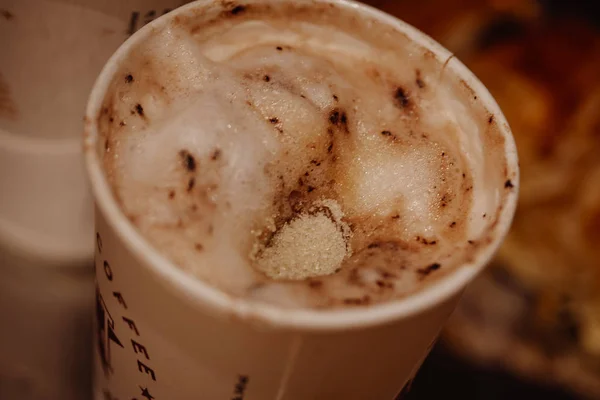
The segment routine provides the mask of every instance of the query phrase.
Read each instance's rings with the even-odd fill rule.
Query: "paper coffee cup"
[[[0,399],[37,400],[80,400],[91,396],[91,354],[89,344],[92,335],[93,289],[93,201],[85,172],[80,139],[85,103],[95,79],[108,58],[131,33],[165,12],[180,5],[182,1],[140,1],[50,0],[0,0],[0,146],[0,322]]]
[[[363,307],[329,310],[284,309],[228,296],[187,274],[160,255],[140,234],[123,213],[113,195],[103,170],[102,147],[99,142],[97,122],[108,87],[121,63],[133,47],[174,18],[207,4],[205,0],[185,6],[143,28],[123,45],[108,62],[94,86],[86,114],[85,154],[96,202],[96,305],[94,399],[243,399],[247,400],[366,399],[393,399],[413,376],[430,349],[463,290],[492,256],[509,227],[515,207],[518,178],[517,156],[511,134],[505,119],[487,90],[457,59],[427,36],[397,19],[362,4],[340,0],[322,0],[392,27],[427,49],[445,66],[444,73],[458,76],[477,101],[484,105],[501,131],[505,164],[493,166],[495,177],[502,172],[511,179],[511,192],[499,209],[493,234],[465,264],[413,295],[386,303]],[[220,2],[222,7],[232,7],[232,2]]]

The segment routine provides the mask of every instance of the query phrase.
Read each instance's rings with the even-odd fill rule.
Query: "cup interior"
[[[423,33],[396,18],[363,4],[342,0],[292,1],[249,1],[227,2],[198,1],[178,9],[156,20],[133,35],[111,58],[97,80],[89,100],[86,114],[85,151],[88,169],[99,210],[115,230],[121,241],[153,272],[169,287],[202,307],[243,318],[249,318],[277,326],[290,326],[321,330],[363,327],[413,315],[439,304],[460,292],[475,275],[483,269],[501,242],[508,229],[514,213],[518,189],[518,167],[516,150],[509,126],[498,106],[488,91],[470,71],[449,52]],[[228,14],[234,17],[245,13],[247,18],[266,10],[273,12],[290,12],[298,18],[306,14],[326,21],[333,20],[350,31],[357,22],[364,28],[361,32],[369,41],[401,50],[410,47],[410,56],[426,58],[430,67],[426,72],[435,77],[436,89],[448,99],[443,112],[454,113],[456,123],[461,129],[454,146],[459,150],[467,153],[474,168],[473,205],[469,221],[469,231],[474,240],[461,265],[412,295],[389,302],[361,308],[326,310],[283,309],[273,306],[233,298],[188,275],[166,259],[145,240],[122,212],[107,180],[102,161],[105,147],[100,121],[107,99],[107,92],[115,79],[122,79],[120,66],[157,31],[174,25],[183,26],[191,30],[203,28],[216,18]]]

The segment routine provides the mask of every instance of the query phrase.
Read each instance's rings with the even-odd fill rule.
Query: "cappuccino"
[[[119,68],[107,92],[97,120],[105,173],[123,212],[154,248],[192,276],[234,297],[292,308],[324,308],[357,307],[404,297],[470,261],[481,243],[488,244],[511,185],[505,167],[504,139],[494,119],[464,82],[444,72],[447,64],[394,28],[322,2],[270,2],[243,5],[208,3],[175,18],[133,48]]]

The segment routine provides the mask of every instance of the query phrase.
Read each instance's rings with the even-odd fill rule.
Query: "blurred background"
[[[450,50],[480,78],[496,99],[511,125],[519,153],[522,178],[519,205],[511,231],[494,262],[480,278],[470,286],[432,353],[415,379],[409,399],[428,399],[455,395],[462,399],[495,399],[518,398],[569,399],[600,398],[600,1],[506,0],[422,0],[418,2],[374,0],[369,3],[401,18],[430,35]]]
[[[494,95],[510,122],[519,150],[522,179],[521,194],[513,228],[492,265],[470,288],[403,399],[436,399],[443,396],[471,399],[539,398],[548,399],[600,399],[600,2],[593,0],[371,0],[366,2],[401,18],[432,36],[472,69]],[[92,286],[92,207],[80,157],[81,122],[87,95],[103,64],[122,41],[145,24],[185,2],[175,0],[0,0],[0,275],[0,400],[89,399]]]

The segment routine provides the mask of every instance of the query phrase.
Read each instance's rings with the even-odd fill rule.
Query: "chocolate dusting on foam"
[[[316,290],[321,289],[323,286],[323,281],[319,280],[312,279],[308,279],[307,282],[309,287]]]
[[[195,178],[193,177],[188,180],[187,187],[186,189],[188,193],[192,191],[195,185]]]
[[[304,201],[303,196],[300,191],[296,190],[292,190],[294,191],[291,191],[288,197],[288,202],[293,212],[298,213],[302,211],[304,205]],[[301,178],[299,178],[299,183],[301,187],[304,184]]]
[[[376,280],[375,282],[378,287],[382,289],[393,289],[395,285],[393,284],[395,283],[387,281],[381,280]]]
[[[180,150],[179,154],[183,162],[183,165],[186,170],[190,172],[194,172],[196,169],[196,161],[194,157],[189,151],[185,150]]]
[[[404,109],[408,108],[411,104],[411,102],[408,93],[405,89],[401,87],[397,87],[394,92],[394,96],[395,103],[399,108]]]
[[[441,265],[438,263],[434,263],[424,268],[420,269],[417,270],[417,273],[423,277],[427,276],[433,272],[441,268]]]
[[[226,17],[229,16],[239,16],[243,14],[248,10],[249,6],[247,5],[243,5],[237,4],[234,2],[225,2],[226,8],[222,13],[222,16]]]
[[[365,169],[382,160],[381,172],[387,180],[387,174],[394,169],[393,157],[405,155],[405,149],[414,145],[417,150],[424,144],[436,143],[436,133],[418,125],[418,118],[412,113],[422,106],[420,100],[430,95],[431,90],[422,90],[433,76],[425,64],[408,65],[401,77],[378,67],[380,75],[377,85],[378,97],[373,105],[344,85],[327,81],[329,73],[287,77],[270,65],[258,67],[252,63],[251,78],[241,83],[245,90],[259,89],[259,94],[227,101],[235,106],[239,103],[243,104],[243,117],[251,114],[257,123],[245,124],[241,130],[234,116],[228,121],[233,127],[227,134],[234,135],[239,130],[246,134],[254,124],[275,137],[274,143],[283,143],[281,152],[272,160],[264,161],[271,169],[270,174],[263,174],[263,165],[257,175],[273,184],[273,199],[268,198],[265,214],[248,218],[252,237],[248,246],[258,243],[265,249],[274,246],[284,227],[300,220],[302,215],[308,219],[318,217],[324,226],[335,225],[325,209],[309,211],[320,200],[326,198],[338,200],[348,214],[346,222],[350,231],[357,230],[356,239],[344,242],[345,250],[352,249],[358,257],[350,256],[331,266],[334,272],[317,280],[313,277],[296,283],[284,278],[274,283],[286,289],[310,290],[318,295],[318,303],[307,306],[323,307],[356,306],[384,301],[409,294],[415,272],[424,276],[436,270],[430,266],[444,264],[444,272],[453,270],[455,263],[439,253],[455,238],[464,249],[466,238],[463,231],[466,225],[462,216],[453,214],[463,201],[465,187],[472,184],[470,173],[463,184],[459,174],[468,170],[459,164],[454,166],[459,185],[448,190],[448,184],[440,183],[431,198],[433,211],[443,216],[440,221],[440,232],[435,232],[419,242],[414,241],[414,233],[426,234],[421,228],[403,236],[403,229],[412,220],[411,212],[402,203],[405,192],[398,190],[398,202],[383,210],[380,215],[354,205],[352,196],[368,198],[372,177],[365,176],[366,181],[353,186],[356,182],[344,177],[349,165],[355,165],[354,149],[363,144],[362,129],[366,127],[366,141],[383,149],[372,160],[365,157]],[[182,211],[185,232],[198,231],[186,245],[187,251],[202,250],[202,255],[194,254],[196,260],[211,256],[214,249],[212,240],[219,240],[224,228],[218,219],[222,209],[234,216],[241,208],[225,191],[227,185],[219,185],[219,194],[208,188],[208,184],[222,180],[221,170],[229,166],[228,161],[236,158],[238,149],[218,141],[208,143],[200,153],[194,148],[175,140],[165,142],[173,145],[171,163],[177,166],[175,178],[181,180],[174,186],[173,181],[162,186],[161,199],[166,202],[177,211]],[[119,88],[133,94],[123,109],[132,131],[142,126],[136,116],[130,119],[129,113],[133,108],[139,116],[147,114],[153,118],[163,112],[158,105],[168,109],[183,88],[173,88],[169,80],[152,81],[150,91],[158,98],[156,104],[139,94],[147,83],[147,74],[131,62],[117,76]],[[241,17],[223,24],[236,24],[240,21],[251,21],[264,10],[257,6],[249,10],[235,2],[219,2],[224,7],[216,11],[213,17],[220,18],[221,9],[229,14]],[[285,45],[278,45],[277,36],[272,43],[261,47],[274,64],[303,54],[300,47],[297,52]],[[299,107],[306,107],[306,118],[299,122],[276,102],[287,101],[288,94],[297,97]],[[338,288],[346,278],[360,285],[360,291],[343,293]],[[376,107],[379,101],[385,109],[380,118],[371,121],[362,117]],[[438,210],[440,200],[447,191],[456,197],[456,202],[447,197],[448,205],[442,212]],[[442,150],[447,150],[444,159],[452,158],[455,150],[442,144],[435,155],[437,164]],[[294,145],[304,150],[302,165],[292,165],[296,156]],[[207,227],[212,222],[215,228],[212,238],[206,238]],[[282,6],[276,5],[271,17],[280,18]],[[255,188],[246,185],[243,190],[250,194],[266,181],[262,180]],[[263,286],[273,284],[255,268],[250,271],[256,273],[266,282]],[[480,114],[477,123],[486,126],[486,114]],[[318,90],[303,87],[305,81],[316,85]],[[426,182],[426,191],[431,192],[434,183]],[[279,136],[276,129],[284,126],[287,130]],[[185,259],[185,255],[174,253],[175,260]],[[274,91],[287,97],[269,97]],[[202,29],[194,38],[202,41]],[[135,104],[147,106],[139,112]],[[184,267],[194,271],[193,262]],[[226,66],[218,73],[225,77]],[[233,142],[239,139],[231,136],[227,140]],[[230,199],[233,204],[225,205],[225,199]],[[116,113],[116,122],[124,116]],[[225,158],[219,149],[229,152]],[[129,128],[118,133],[129,134]],[[242,62],[234,68],[244,68]],[[206,206],[212,200],[214,208]],[[303,85],[295,84],[297,77]],[[214,162],[224,157],[225,162]],[[199,204],[195,209],[190,202]],[[186,190],[194,193],[188,197]],[[499,181],[499,188],[506,178]],[[180,151],[178,145],[187,148]],[[351,194],[341,192],[350,189]],[[203,243],[196,247],[195,241]],[[340,232],[331,230],[336,236]],[[437,273],[435,279],[443,274]]]
[[[348,284],[355,286],[361,287],[365,286],[365,282],[361,278],[359,270],[356,267],[351,269],[350,270],[348,274],[347,279]]]
[[[418,87],[421,89],[425,88],[425,83],[422,77],[421,72],[418,68],[416,71],[416,79],[415,81]]]
[[[346,111],[340,108],[334,108],[329,114],[328,119],[331,126],[332,127],[348,135],[350,132],[348,117]],[[333,129],[328,130],[329,135],[334,133]]]
[[[364,296],[353,298],[347,298],[342,301],[346,305],[355,305],[353,306],[367,305],[371,303],[371,297],[368,295],[362,295]]]
[[[221,150],[217,148],[212,152],[211,157],[210,157],[212,161],[217,161],[221,158],[222,154],[222,152]]]

